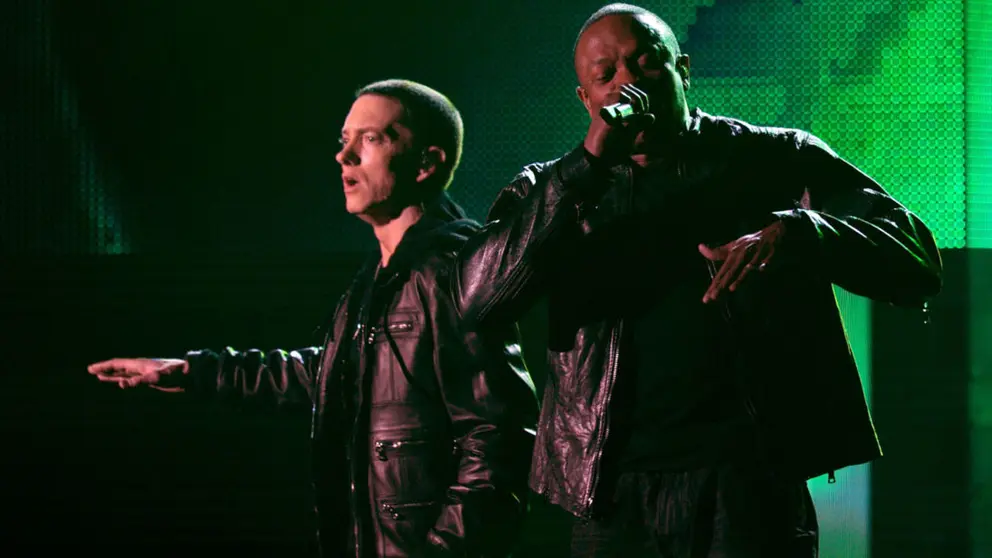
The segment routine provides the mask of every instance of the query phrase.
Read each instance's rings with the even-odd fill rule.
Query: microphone
[[[633,106],[628,103],[616,103],[602,107],[599,114],[609,125],[613,126],[628,121],[637,114]]]

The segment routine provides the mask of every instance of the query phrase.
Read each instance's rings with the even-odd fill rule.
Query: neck
[[[388,218],[376,220],[369,220],[379,244],[381,256],[381,267],[386,267],[407,230],[423,216],[424,211],[422,206],[418,205],[406,207],[397,214]]]

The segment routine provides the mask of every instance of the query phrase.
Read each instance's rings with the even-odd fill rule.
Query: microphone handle
[[[613,125],[619,124],[635,115],[634,109],[632,105],[625,103],[615,103],[601,108],[600,115],[608,124]]]

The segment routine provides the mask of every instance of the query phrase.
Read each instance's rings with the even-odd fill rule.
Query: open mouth
[[[345,187],[352,187],[358,184],[358,180],[350,177],[343,177],[343,183]]]

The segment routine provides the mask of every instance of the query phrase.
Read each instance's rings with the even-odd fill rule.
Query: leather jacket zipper
[[[407,519],[403,512],[433,507],[436,502],[428,502],[406,503],[401,504],[390,501],[383,501],[380,505],[380,510],[394,520],[400,520]]]
[[[355,387],[358,404],[354,407],[354,414],[350,438],[353,455],[357,444],[357,434],[364,404],[362,393],[364,387],[366,370],[366,341],[360,332],[368,330],[368,317],[370,313],[368,308],[363,308],[358,316],[359,326],[354,335],[352,341],[359,343]],[[361,526],[361,518],[359,514],[356,481],[357,472],[355,466],[359,460],[353,457],[349,462],[350,480],[349,502],[352,519],[352,526],[355,558],[361,558],[362,551]],[[370,299],[369,305],[373,304]]]
[[[402,333],[410,331],[413,329],[413,321],[404,321],[402,322],[392,323],[388,324],[385,328],[378,326],[373,327],[369,329],[369,334],[367,338],[367,343],[370,344],[374,342],[377,337],[385,332],[391,334]]]
[[[388,461],[390,453],[396,454],[405,451],[425,447],[429,442],[425,440],[409,439],[401,439],[399,440],[377,440],[374,445],[374,450],[379,461]]]
[[[325,363],[328,358],[333,358],[328,351],[333,329],[333,325],[324,337],[320,362],[316,371],[314,381],[313,398],[311,418],[311,424],[310,439],[312,444],[315,440],[317,420],[318,401],[321,396],[320,393],[321,380],[325,367]]]
[[[328,358],[334,358],[330,347],[330,343],[333,339],[333,335],[337,320],[337,316],[344,306],[351,290],[350,287],[339,299],[333,312],[330,325],[325,323],[327,330],[324,336],[323,341],[321,358],[314,377],[313,386],[314,386],[310,437],[312,442],[314,441],[317,418],[317,413],[318,401],[321,396],[320,391],[322,378],[325,372],[325,364]],[[344,308],[345,313],[343,317],[344,323],[347,323],[347,309]]]
[[[593,461],[593,468],[592,475],[585,501],[586,508],[582,516],[587,520],[591,517],[595,494],[599,481],[600,465],[605,443],[608,436],[610,424],[610,410],[609,401],[611,397],[616,377],[618,366],[619,343],[623,326],[623,321],[619,320],[611,335],[611,345],[609,353],[609,368],[608,372],[606,406],[604,413],[603,426],[597,439],[597,449]]]

